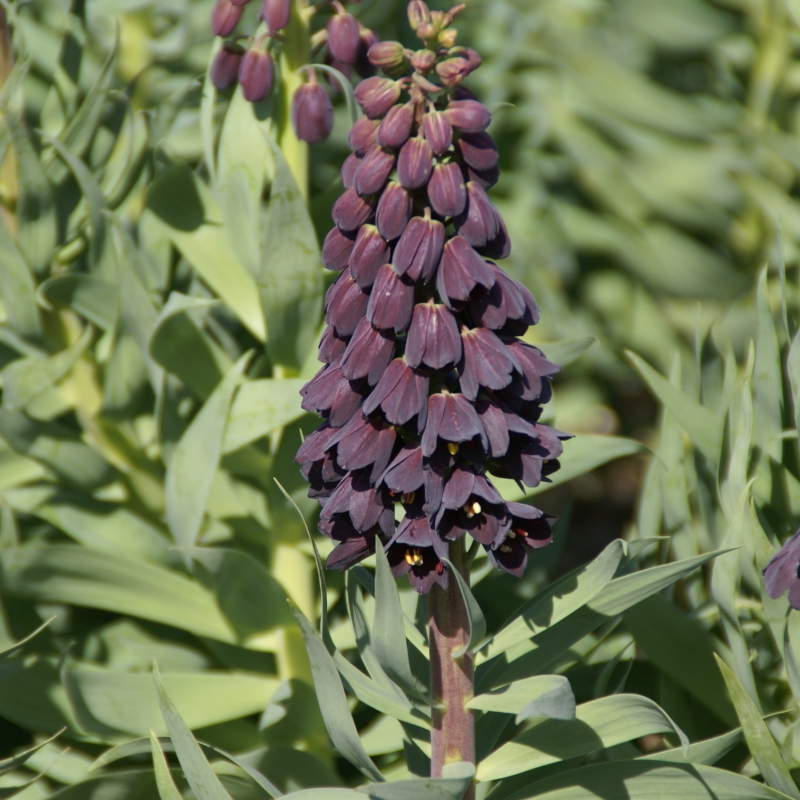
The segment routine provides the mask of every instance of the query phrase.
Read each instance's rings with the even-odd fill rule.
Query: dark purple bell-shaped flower
[[[480,185],[471,181],[466,184],[466,206],[459,214],[454,221],[457,232],[471,245],[479,251],[497,238],[501,233],[501,220],[499,214]]]
[[[764,569],[763,572],[765,587],[770,597],[776,599],[788,590],[789,594],[788,599],[792,608],[800,610],[800,530],[787,541]]]
[[[433,454],[440,438],[454,446],[451,450],[457,451],[457,445],[478,438],[488,449],[488,439],[473,404],[464,395],[446,392],[432,395],[428,401],[427,412],[427,422],[422,439],[423,455],[428,456]]]
[[[408,328],[412,317],[414,301],[414,283],[399,275],[390,264],[385,264],[378,271],[369,299],[367,310],[367,317],[374,326],[381,329],[393,329],[398,333],[402,333]]]
[[[253,47],[246,51],[241,60],[238,77],[242,90],[243,96],[250,102],[259,102],[264,99],[272,87],[274,68],[274,63],[271,55],[259,47]]]
[[[354,380],[366,377],[370,386],[374,386],[385,372],[394,355],[395,347],[395,339],[391,332],[375,329],[366,317],[362,317],[349,342],[341,362],[342,373],[348,380]]]
[[[311,82],[298,87],[293,96],[291,112],[292,124],[297,138],[308,143],[313,143],[324,140],[329,136],[333,126],[333,110],[330,99],[324,89],[316,81],[312,74]]]
[[[354,64],[356,60],[360,43],[358,23],[354,17],[348,13],[339,5],[337,12],[330,19],[327,24],[328,42],[328,47],[333,58],[342,63],[348,65]]]
[[[242,59],[242,50],[236,46],[229,48],[227,42],[216,54],[213,61],[210,72],[211,79],[215,87],[219,90],[224,90],[232,86],[237,82],[240,64]]]
[[[389,109],[396,103],[400,96],[400,87],[396,82],[387,78],[371,77],[359,83],[354,92],[355,98],[368,118],[377,119],[384,116]]]
[[[487,549],[487,555],[493,564],[511,574],[521,578],[527,563],[527,549],[539,549],[552,541],[551,525],[556,519],[534,507],[519,503],[508,503],[507,508],[511,519],[508,528],[500,531],[500,541],[496,541],[491,549]]]
[[[418,136],[408,140],[400,150],[398,158],[398,180],[407,189],[418,189],[426,184],[430,177],[433,167],[433,158],[431,148],[424,138]]]
[[[377,136],[380,124],[380,120],[373,120],[365,116],[360,118],[353,124],[348,137],[348,141],[351,148],[358,154],[363,154],[373,145],[377,142]]]
[[[450,307],[457,303],[467,301],[473,289],[478,285],[489,288],[493,285],[495,278],[489,266],[461,236],[456,236],[445,243],[437,272],[437,288],[443,302]]]
[[[394,153],[376,144],[369,148],[364,154],[354,175],[353,186],[359,195],[368,195],[377,194],[385,185],[394,166],[395,160]]]
[[[453,128],[447,117],[443,112],[435,111],[426,113],[423,119],[423,125],[424,135],[434,155],[439,156],[446,152],[451,146],[453,139]]]
[[[415,590],[421,593],[429,592],[435,582],[444,590],[448,584],[448,572],[436,551],[440,551],[442,556],[446,557],[448,549],[435,532],[431,530],[426,515],[420,510],[413,515],[407,514],[401,523],[389,546],[387,557],[392,573],[397,577],[408,575],[410,583]]]
[[[407,363],[413,367],[423,365],[436,370],[458,363],[461,359],[462,343],[455,317],[444,305],[435,304],[431,302],[415,305],[411,324],[407,335],[405,356]]]
[[[273,33],[281,30],[288,24],[291,13],[291,0],[264,0],[262,7],[262,14],[267,24],[268,30]]]
[[[344,192],[334,204],[332,210],[332,216],[338,227],[345,232],[355,231],[370,220],[373,214],[373,201],[368,197],[361,197],[352,186]]]
[[[230,0],[217,0],[212,11],[211,22],[211,29],[214,35],[225,37],[231,34],[240,20],[244,10],[243,6],[236,5]]]
[[[429,378],[425,373],[411,368],[403,359],[399,358],[393,361],[363,405],[363,413],[369,415],[380,408],[386,420],[396,425],[404,425],[416,416],[419,417],[418,429],[425,427],[425,420],[427,415]]]
[[[376,227],[371,225],[362,225],[358,230],[356,240],[349,259],[350,272],[353,278],[362,289],[368,290],[373,284],[378,271],[382,265],[386,264],[389,258],[389,248],[387,243],[382,237]]]
[[[403,232],[411,219],[413,207],[413,199],[410,193],[397,182],[390,181],[379,198],[375,214],[375,223],[382,237],[389,242],[398,238]]]
[[[521,375],[523,371],[515,356],[491,330],[484,328],[465,329],[461,337],[463,348],[463,359],[459,367],[459,377],[462,392],[471,400],[476,400],[480,388],[496,390],[503,389],[511,383],[514,370]]]
[[[323,243],[321,254],[322,264],[328,269],[334,271],[340,271],[348,265],[355,242],[355,236],[351,233],[344,233],[338,227],[334,227],[327,235]]]
[[[462,133],[459,137],[456,148],[463,162],[475,170],[484,171],[492,169],[497,166],[499,155],[492,137],[483,131],[473,133]]]
[[[380,145],[388,148],[399,149],[409,138],[414,121],[414,106],[409,103],[405,104],[392,106],[380,123],[377,139]]]
[[[462,172],[457,163],[451,162],[446,164],[439,164],[434,167],[427,189],[428,196],[431,206],[436,213],[443,217],[455,217],[464,211],[467,200],[467,194]]]
[[[444,112],[454,129],[466,133],[476,133],[484,131],[488,126],[491,120],[491,114],[488,109],[477,100],[469,99],[451,101]]]
[[[391,262],[399,275],[406,275],[413,280],[429,281],[434,273],[442,255],[445,233],[444,225],[436,220],[432,220],[428,214],[424,217],[416,217],[412,218],[396,245]]]

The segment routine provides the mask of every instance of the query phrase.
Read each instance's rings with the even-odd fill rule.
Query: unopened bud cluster
[[[481,63],[475,51],[456,46],[452,19],[457,10],[431,13],[423,2],[409,3],[409,20],[425,46],[414,53],[395,42],[374,43],[367,56],[385,74],[361,80],[354,93],[364,113],[350,131],[351,153],[340,172],[345,191],[333,206],[334,227],[323,242],[323,265],[340,273],[326,295],[326,328],[318,349],[323,368],[302,390],[304,410],[317,412],[326,422],[306,438],[296,458],[322,507],[319,530],[337,543],[327,561],[329,568],[346,569],[383,546],[395,575],[407,574],[417,592],[448,583],[448,545],[467,534],[484,548],[493,564],[517,576],[525,570],[528,550],[552,541],[548,515],[529,505],[504,501],[488,476],[511,478],[532,488],[557,467],[564,435],[539,422],[542,404],[550,398],[549,378],[559,369],[520,337],[540,316],[533,296],[492,261],[509,255],[510,245],[504,222],[485,192],[498,181],[498,153],[489,133],[490,113],[460,82]]]

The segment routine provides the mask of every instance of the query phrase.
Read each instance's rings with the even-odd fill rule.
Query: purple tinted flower
[[[387,41],[373,44],[369,49],[367,55],[370,63],[375,67],[383,69],[387,74],[391,74],[396,70],[405,66],[406,61],[402,44],[394,41]]]
[[[305,385],[301,391],[302,400],[301,407],[308,412],[315,411],[322,416],[327,416],[329,423],[332,427],[340,427],[347,423],[356,411],[360,408],[363,397],[342,374],[338,361],[334,361],[320,370],[314,378]]]
[[[385,471],[379,478],[377,483],[384,485],[390,490],[390,494],[406,494],[415,492],[423,485],[424,477],[422,449],[417,445],[406,445],[397,455]]]
[[[359,75],[363,78],[374,76],[376,71],[374,66],[369,62],[368,53],[372,46],[381,40],[376,31],[369,29],[359,23],[359,49],[357,58],[355,64],[355,68]]]
[[[429,145],[434,155],[441,155],[449,149],[453,140],[453,129],[448,119],[444,113],[436,111],[426,113],[423,119],[423,129],[425,138]]]
[[[212,64],[210,72],[211,79],[215,87],[219,90],[224,90],[235,84],[237,80],[242,54],[239,49],[229,49],[226,43],[217,53]]]
[[[397,438],[396,429],[380,420],[372,420],[356,414],[343,428],[334,429],[334,434],[329,441],[328,447],[336,446],[336,460],[343,469],[350,471],[371,467],[369,480],[372,485],[377,485],[378,478],[386,469],[391,459]]]
[[[352,232],[369,221],[373,213],[373,201],[369,198],[362,198],[353,188],[349,188],[341,195],[334,204],[332,210],[332,216],[338,227],[345,232]]]
[[[475,324],[498,331],[506,329],[510,323],[516,325],[515,329],[509,332],[513,335],[521,335],[528,326],[536,324],[539,320],[539,309],[533,296],[527,288],[512,279],[501,269],[495,265],[489,264],[495,277],[495,282],[489,291],[470,303],[469,314]]]
[[[348,137],[348,141],[351,148],[358,154],[363,154],[373,145],[377,142],[377,135],[380,124],[380,120],[373,120],[366,117],[361,117],[353,124]]]
[[[436,55],[432,50],[426,49],[422,49],[415,52],[411,58],[411,65],[416,71],[424,74],[433,69],[436,63]]]
[[[326,364],[330,363],[344,354],[348,342],[347,338],[338,336],[332,326],[327,326],[321,338],[318,350],[318,360]]]
[[[353,279],[350,274],[344,273],[328,288],[325,300],[325,314],[327,323],[332,326],[340,337],[350,336],[355,330],[359,322],[363,318],[368,302],[369,297]]]
[[[374,326],[381,329],[394,329],[396,333],[401,333],[407,329],[411,321],[414,302],[414,285],[396,272],[390,264],[384,264],[378,271],[369,299],[367,310],[367,317]]]
[[[546,426],[536,424],[536,438],[512,435],[506,454],[496,460],[496,474],[521,482],[530,487],[536,487],[548,473],[545,469],[548,462],[555,462],[563,449],[560,439],[569,437]]]
[[[291,11],[291,0],[264,0],[262,8],[262,14],[267,24],[269,32],[277,32],[283,29],[289,22]]]
[[[414,514],[407,514],[400,524],[387,553],[387,559],[395,577],[407,575],[412,586],[418,593],[427,593],[436,582],[443,589],[447,588],[448,580],[448,571],[434,549],[434,545],[438,544],[443,556],[447,556],[447,545],[443,543],[436,533],[431,530],[426,516],[421,511]]]
[[[447,510],[456,510],[461,509],[470,502],[471,506],[475,502],[498,506],[504,505],[502,497],[496,489],[484,476],[477,473],[471,468],[456,467],[447,478],[442,496],[441,507],[437,517],[442,518]],[[473,505],[471,509],[475,514],[480,512]]]
[[[470,494],[464,502],[454,510],[448,509],[441,514],[441,521],[438,527],[444,537],[449,540],[456,540],[467,533],[476,541],[486,546],[490,546],[498,537],[499,532],[508,525],[509,519],[505,502],[491,503],[479,494]],[[449,491],[446,487],[445,494]]]
[[[504,221],[498,213],[497,219],[498,223],[498,234],[481,249],[481,253],[490,258],[499,260],[509,257],[511,250],[511,244]]]
[[[375,119],[382,117],[396,103],[400,96],[400,86],[393,80],[381,77],[372,77],[360,82],[354,92],[355,98],[368,118]]]
[[[241,60],[238,77],[244,98],[250,102],[260,102],[270,91],[273,80],[274,65],[271,55],[257,47],[248,49]]]
[[[400,275],[407,274],[409,278],[426,282],[430,280],[440,260],[443,248],[445,231],[442,223],[427,217],[414,217],[410,221],[396,245],[392,259],[392,263],[396,272]]]
[[[348,265],[355,242],[355,236],[351,233],[344,233],[338,227],[334,227],[327,235],[323,243],[321,254],[321,259],[324,266],[328,269],[334,271],[341,271],[344,267]]]
[[[466,133],[476,133],[484,131],[488,126],[491,120],[491,111],[478,101],[473,99],[465,99],[463,100],[454,100],[449,103],[444,113],[454,129]]]
[[[297,138],[308,143],[314,143],[323,140],[329,136],[333,126],[333,109],[330,99],[324,89],[314,81],[297,88],[292,99],[291,116],[293,128]]]
[[[437,64],[436,70],[444,86],[455,86],[467,77],[472,70],[472,67],[467,59],[458,57],[449,58]]]
[[[792,608],[800,610],[800,530],[786,542],[763,570],[765,587],[770,597],[776,599],[789,589],[789,602]]]
[[[513,370],[522,375],[522,367],[512,353],[492,331],[484,328],[478,328],[464,331],[461,336],[463,347],[463,359],[459,367],[459,379],[462,392],[471,400],[476,400],[480,387],[495,390],[503,389],[511,383]]]
[[[369,531],[378,525],[388,536],[394,532],[394,512],[393,505],[381,490],[376,491],[369,481],[368,473],[364,470],[350,472],[341,482],[326,502],[320,517],[322,524],[331,520],[334,515],[347,513],[354,528],[361,533]]]
[[[348,536],[338,533],[335,528],[328,537],[340,541],[326,558],[326,567],[332,570],[343,571],[353,566],[374,553],[376,538],[374,533],[362,535],[353,530],[353,534]]]
[[[512,521],[506,530],[501,530],[501,540],[493,545],[492,549],[487,549],[487,556],[494,565],[517,577],[522,577],[527,563],[527,549],[538,549],[552,542],[551,520],[556,520],[535,507],[517,503],[508,503],[507,508]]]
[[[427,5],[423,0],[412,0],[408,3],[407,10],[408,19],[412,30],[417,31],[421,26],[431,23],[431,15]]]
[[[527,401],[538,400],[543,393],[543,385],[549,378],[560,370],[558,366],[548,361],[541,352],[536,348],[518,341],[508,343],[507,348],[515,357],[522,370],[522,375],[514,379],[507,389],[508,395]]]
[[[401,235],[408,224],[412,214],[413,200],[411,196],[399,183],[392,181],[385,188],[378,201],[375,215],[375,219],[378,230],[383,238],[388,241],[392,241]]]
[[[394,166],[394,154],[376,144],[366,151],[354,176],[353,186],[361,196],[377,194],[384,186]]]
[[[225,37],[231,34],[240,20],[244,10],[243,6],[236,5],[230,0],[217,0],[212,11],[211,22],[211,29],[214,35]]]
[[[384,147],[399,149],[409,139],[414,120],[414,106],[408,103],[393,106],[380,123],[378,134],[378,142]]]
[[[417,189],[425,185],[429,179],[433,168],[433,158],[430,146],[424,138],[418,136],[408,140],[400,150],[398,158],[398,178],[401,185],[408,189]]]
[[[375,385],[386,370],[394,355],[395,345],[394,335],[375,329],[366,318],[362,317],[351,338],[341,362],[342,373],[349,381],[366,377],[370,386]]]
[[[497,166],[499,156],[493,139],[489,134],[481,131],[473,133],[462,133],[459,137],[456,148],[462,160],[469,166],[478,171],[484,171],[492,169]]]
[[[454,221],[455,228],[459,234],[477,250],[483,248],[498,237],[501,231],[501,220],[499,214],[480,185],[471,181],[466,184],[467,201],[466,206]]]
[[[499,168],[495,167],[484,171],[475,170],[468,166],[464,169],[465,175],[465,180],[474,182],[478,184],[485,190],[489,190],[498,182],[500,173]]]
[[[363,156],[356,153],[351,153],[343,164],[340,173],[341,180],[345,189],[351,188],[354,184],[354,176],[363,158]]]
[[[508,452],[511,433],[517,433],[530,438],[538,438],[538,433],[533,423],[527,421],[514,412],[499,399],[484,396],[479,398],[476,404],[476,409],[487,436],[489,444],[488,454],[494,458],[502,457]]]
[[[418,415],[418,429],[424,428],[427,411],[427,400],[429,381],[428,376],[409,367],[403,359],[399,358],[393,361],[363,405],[363,413],[369,415],[380,409],[387,420],[396,425],[403,425]]]
[[[442,217],[451,217],[461,214],[464,210],[467,198],[465,184],[461,170],[455,162],[445,164],[438,164],[434,169],[427,188],[428,197],[433,210]]]
[[[358,23],[351,14],[340,11],[332,16],[327,23],[328,45],[331,55],[337,60],[347,65],[351,65],[355,63],[360,43]]]
[[[439,369],[457,363],[461,358],[462,346],[455,318],[445,306],[430,302],[416,305],[407,337],[405,355],[407,363],[413,367],[417,367],[423,364],[433,369]]]
[[[371,225],[362,225],[359,229],[349,262],[351,275],[361,288],[368,289],[372,286],[378,271],[389,259],[389,246],[381,236],[377,228]]]
[[[437,289],[443,302],[451,308],[454,302],[466,302],[477,284],[489,289],[496,280],[489,266],[461,236],[456,236],[445,243],[437,274]]]
[[[428,401],[427,421],[422,439],[422,450],[424,456],[431,456],[436,449],[439,438],[454,445],[470,441],[476,437],[480,439],[484,449],[488,449],[488,440],[475,408],[463,394],[439,393],[431,396]]]

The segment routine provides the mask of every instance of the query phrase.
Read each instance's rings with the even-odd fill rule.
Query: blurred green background
[[[22,797],[148,796],[147,774],[126,784],[104,772],[86,789],[86,766],[104,749],[160,725],[148,671],[155,653],[171,694],[200,738],[252,758],[282,788],[350,781],[353,771],[329,749],[310,688],[304,650],[285,610],[284,591],[311,617],[319,610],[313,565],[301,522],[272,479],[278,479],[313,525],[315,511],[292,459],[301,437],[317,423],[299,411],[297,389],[313,372],[325,280],[315,254],[276,248],[258,234],[281,224],[276,199],[295,196],[288,167],[261,135],[288,136],[268,102],[253,111],[236,92],[216,96],[203,81],[213,49],[208,23],[212,3],[187,0],[38,0],[9,8],[14,57],[4,68],[0,138],[0,379],[0,562],[4,644],[10,645],[56,614],[47,630],[0,665],[0,753],[66,728],[72,750]],[[649,564],[710,551],[725,541],[745,543],[750,563],[724,562],[745,583],[727,592],[702,573],[576,647],[567,669],[579,700],[620,684],[657,699],[694,739],[730,728],[735,721],[710,653],[726,657],[764,712],[791,710],[769,724],[793,769],[796,709],[782,667],[781,607],[763,605],[756,569],[800,519],[794,373],[787,361],[798,306],[800,123],[800,4],[794,0],[471,0],[458,18],[459,42],[480,51],[484,64],[467,83],[493,111],[503,176],[491,194],[507,222],[514,248],[503,266],[532,289],[543,312],[529,339],[565,365],[545,420],[575,435],[553,489],[537,493],[536,503],[560,517],[554,542],[521,581],[481,571],[476,591],[492,628],[549,580],[594,557],[611,538],[652,539],[640,559]],[[346,148],[349,116],[339,96],[333,136],[309,150],[308,209],[297,236],[326,235]],[[397,730],[363,706],[355,710],[369,753],[400,774],[404,768]],[[348,6],[366,26],[414,46],[402,1],[366,0]],[[352,651],[341,580],[331,576],[329,590],[336,644]],[[14,785],[46,766],[60,748],[50,743],[23,767],[0,779]],[[680,644],[660,648],[647,629],[660,625]],[[742,747],[728,765],[756,772]],[[659,381],[625,352],[635,352],[669,381]],[[403,605],[413,618],[417,597],[403,586]]]

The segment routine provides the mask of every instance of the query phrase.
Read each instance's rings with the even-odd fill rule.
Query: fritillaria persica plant
[[[465,644],[462,602],[450,570],[457,569],[468,579],[470,557],[482,546],[493,565],[519,577],[525,570],[529,550],[547,545],[552,538],[548,516],[531,505],[505,502],[489,476],[512,478],[532,488],[557,467],[564,435],[539,422],[542,406],[550,397],[550,377],[559,369],[520,337],[540,318],[534,296],[494,262],[509,255],[510,244],[504,222],[486,194],[498,179],[498,152],[487,130],[492,114],[461,83],[482,62],[477,52],[457,45],[452,20],[461,7],[432,13],[422,1],[409,3],[409,21],[424,45],[414,53],[395,41],[374,43],[367,59],[385,74],[360,81],[354,94],[365,114],[354,125],[348,138],[353,151],[340,170],[345,190],[332,209],[335,226],[324,240],[323,265],[340,274],[326,295],[326,329],[318,348],[323,368],[302,390],[304,409],[324,417],[324,425],[307,437],[296,457],[322,508],[319,531],[337,543],[326,562],[330,569],[345,570],[383,547],[395,577],[406,574],[416,591],[429,594],[432,690],[444,703],[433,735],[433,776],[440,775],[445,760],[474,760],[470,712],[464,711],[464,697],[472,694],[471,654],[461,657],[454,668],[451,651]],[[346,27],[336,16],[327,27],[332,53],[335,32]],[[298,108],[294,128],[303,130],[303,110]]]

